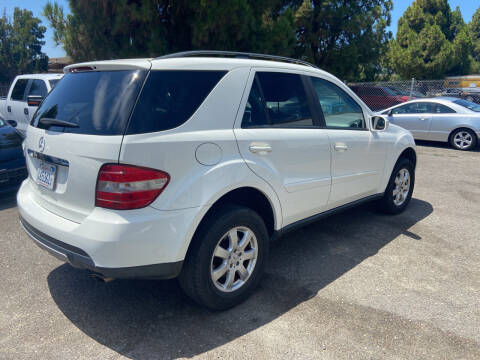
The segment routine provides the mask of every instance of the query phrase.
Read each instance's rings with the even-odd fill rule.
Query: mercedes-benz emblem
[[[45,140],[43,136],[42,137],[41,136],[39,140],[38,147],[40,152],[43,152],[45,147]]]

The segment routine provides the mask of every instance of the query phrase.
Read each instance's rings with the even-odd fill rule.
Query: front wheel
[[[391,214],[398,214],[404,211],[410,201],[413,193],[415,178],[414,167],[411,161],[402,157],[395,166],[383,197],[380,201],[380,209],[384,212]]]
[[[450,137],[450,143],[452,147],[458,150],[462,150],[467,151],[473,149],[476,145],[477,138],[474,132],[468,129],[459,129],[454,131]]]
[[[254,211],[243,206],[230,205],[215,210],[203,221],[194,238],[186,258],[182,272],[179,278],[180,284],[185,293],[198,303],[211,309],[218,310],[223,310],[238,304],[247,298],[252,293],[259,282],[264,271],[269,250],[268,233],[262,218]]]

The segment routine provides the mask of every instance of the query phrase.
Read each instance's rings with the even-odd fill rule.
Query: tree
[[[333,0],[304,0],[296,11],[296,19],[298,43],[297,54],[313,62],[319,66],[347,80],[373,80],[374,75],[380,71],[379,60],[386,50],[388,41],[391,37],[391,32],[386,32],[386,28],[390,23],[390,11],[392,7],[392,0],[363,0],[355,1]]]
[[[41,47],[46,43],[40,39],[43,39],[46,28],[40,25],[41,20],[34,17],[32,12],[25,9],[14,8],[13,21],[7,17],[5,11],[0,20],[0,67],[2,70],[0,73],[0,82],[9,82],[18,74],[47,71],[48,67],[48,57],[41,51]]]
[[[106,0],[94,2],[86,0],[69,1],[71,14],[65,17],[62,7],[55,3],[47,3],[43,11],[54,30],[54,39],[58,44],[62,44],[68,55],[76,61],[117,58],[122,57],[145,57],[157,56],[170,52],[195,49],[211,49],[257,51],[263,49],[288,55],[292,53],[295,43],[295,34],[293,28],[293,14],[290,10],[282,11],[279,0],[269,0],[260,2],[252,0],[209,1],[205,0],[115,0]]]
[[[474,14],[471,21],[468,26],[469,28],[469,33],[471,37],[472,45],[472,55],[473,59],[472,68],[472,72],[480,73],[480,6]]]
[[[397,74],[404,78],[432,79],[442,78],[447,74],[456,75],[469,73],[472,61],[472,43],[470,34],[458,7],[452,12],[447,0],[416,0],[407,9],[399,20],[396,38],[392,41],[388,55],[389,62]]]

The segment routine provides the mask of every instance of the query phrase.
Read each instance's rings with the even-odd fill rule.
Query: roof
[[[68,72],[72,68],[88,66],[92,67],[96,70],[146,69],[145,70],[151,69],[158,70],[162,69],[169,70],[177,69],[178,70],[224,70],[228,71],[240,67],[254,67],[275,68],[300,72],[321,74],[325,76],[332,76],[332,75],[315,67],[278,61],[243,58],[217,57],[206,57],[203,56],[199,57],[151,58],[137,59],[125,59],[87,62],[70,65],[64,68],[64,73]]]

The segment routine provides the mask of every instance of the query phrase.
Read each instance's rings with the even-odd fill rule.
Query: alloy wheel
[[[211,278],[216,288],[223,292],[232,292],[238,290],[247,282],[254,270],[258,254],[258,245],[256,237],[252,230],[243,226],[232,228],[232,229],[225,233],[216,245],[211,261],[210,272]]]
[[[460,131],[455,134],[454,139],[455,146],[460,149],[465,150],[463,149],[468,149],[472,144],[473,140],[472,136],[469,132],[465,131]]]
[[[405,168],[401,168],[398,172],[395,178],[395,183],[393,191],[393,201],[396,206],[401,206],[406,200],[408,196],[410,189],[410,172]]]

